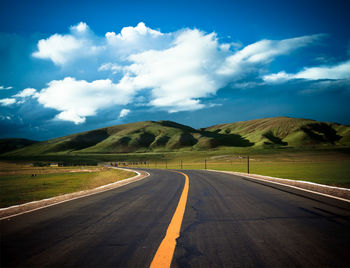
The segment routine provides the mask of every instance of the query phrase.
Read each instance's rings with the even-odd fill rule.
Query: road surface
[[[232,175],[207,171],[188,171],[183,171],[189,178],[189,188],[186,207],[182,222],[180,237],[178,238],[171,264],[174,267],[293,267],[350,266],[350,203],[320,198],[293,190],[279,189],[251,181]],[[177,206],[185,184],[185,177],[179,173],[163,170],[147,170],[152,175],[142,180],[123,187],[50,207],[0,221],[1,226],[1,267],[19,266],[24,267],[149,267],[165,234]]]

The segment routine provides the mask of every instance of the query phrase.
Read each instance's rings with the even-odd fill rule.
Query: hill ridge
[[[167,120],[153,121],[142,121],[106,127],[65,136],[36,143],[4,154],[7,155],[39,155],[43,154],[92,153],[120,153],[157,152],[189,150],[207,150],[228,147],[245,147],[282,148],[293,147],[297,148],[304,147],[350,146],[350,126],[307,119],[287,117],[277,117],[257,119],[232,123],[219,124],[204,128],[197,129],[175,122]]]

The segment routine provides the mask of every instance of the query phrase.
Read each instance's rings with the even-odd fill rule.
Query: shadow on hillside
[[[146,132],[142,132],[139,137],[135,140],[135,145],[138,147],[149,147],[155,140],[156,136],[153,134]]]
[[[159,147],[166,146],[166,145],[170,139],[170,137],[168,136],[161,136],[157,138],[151,145],[152,149],[154,147]]]
[[[131,140],[131,138],[127,136],[125,136],[119,139],[115,142],[114,142],[109,146],[109,150],[110,152],[119,153],[126,153],[131,152],[130,148],[129,143]]]
[[[69,140],[61,142],[52,148],[46,151],[47,152],[57,152],[64,151],[81,150],[95,145],[100,142],[109,137],[109,134],[105,131],[107,130],[101,129],[103,130],[99,130],[91,131],[87,133],[75,136]]]
[[[267,131],[269,132],[264,133],[262,136],[269,140],[269,142],[264,142],[265,145],[280,145],[284,146],[288,145],[288,143],[283,141],[278,137],[274,135],[272,131]]]
[[[0,139],[0,154],[8,152],[25,147],[39,142],[36,141],[18,138],[6,138],[4,139]]]
[[[178,149],[184,147],[190,147],[196,144],[197,144],[198,140],[190,133],[186,132],[180,135],[178,139],[174,139],[172,142],[171,140],[169,145],[168,143],[168,148],[174,149]]]
[[[323,123],[312,123],[301,127],[301,130],[305,132],[310,138],[316,141],[321,142],[329,143],[333,144],[337,141],[339,141],[342,137],[343,136],[337,135],[336,129],[335,131],[330,125]]]
[[[224,146],[243,147],[249,147],[254,145],[255,144],[249,141],[249,140],[244,138],[240,135],[236,134],[223,134],[218,132],[221,130],[216,130],[215,132],[203,131],[201,131],[201,134],[206,137],[210,138],[214,138],[217,142],[218,146]]]

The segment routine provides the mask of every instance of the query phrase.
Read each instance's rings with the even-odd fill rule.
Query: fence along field
[[[350,188],[350,173],[349,156],[345,155],[318,155],[298,154],[285,156],[277,155],[255,155],[249,156],[249,162],[247,156],[243,156],[227,155],[196,159],[184,158],[142,161],[122,161],[116,162],[118,166],[125,167],[123,166],[142,168],[173,169],[207,169],[231,171],[242,172],[276,177],[290,179],[311,181],[312,182],[330,185]]]

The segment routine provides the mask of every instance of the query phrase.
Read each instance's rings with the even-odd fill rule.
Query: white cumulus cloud
[[[68,34],[55,34],[46,39],[39,40],[36,51],[31,56],[42,59],[48,59],[57,65],[63,65],[83,59],[104,59],[104,58],[127,57],[130,53],[143,51],[147,49],[151,49],[156,47],[160,47],[163,42],[159,38],[165,35],[160,32],[145,26],[144,22],[140,22],[135,28],[130,26],[122,28],[121,32],[117,34],[114,32],[107,32],[104,37],[99,37],[94,34],[86,23],[81,22],[78,24],[70,27],[70,30]],[[166,37],[162,39],[167,39]]]
[[[27,88],[23,90],[15,95],[12,96],[15,97],[24,98],[29,97],[36,97],[37,95],[37,90],[33,88]]]
[[[267,64],[274,60],[277,56],[284,55],[288,54],[295,50],[308,45],[320,39],[324,35],[320,34],[305,36],[300,37],[281,40],[262,40],[255,43],[249,45],[238,51],[225,59],[225,63],[218,69],[218,73],[222,74],[238,76],[242,74],[242,72],[253,69],[258,67],[262,64]]]
[[[281,71],[281,72],[271,74],[263,76],[263,80],[268,83],[280,83],[285,82],[293,78],[293,75],[289,74],[288,75],[285,71]]]
[[[172,112],[196,110],[206,106],[200,101],[203,98],[215,95],[218,90],[230,82],[236,81],[249,74],[256,71],[259,65],[269,63],[277,56],[289,53],[293,50],[306,45],[318,39],[320,35],[306,36],[278,41],[264,40],[247,46],[235,52],[228,50],[227,46],[219,43],[215,33],[207,34],[196,29],[193,30],[187,29],[176,34],[175,38],[168,49],[158,50],[151,50],[129,56],[128,60],[133,63],[124,67],[124,72],[129,72],[128,76],[131,83],[134,88],[147,88],[151,89],[152,98],[150,105]]]
[[[166,33],[147,27],[142,21],[134,27],[130,26],[122,28],[119,33],[111,31],[102,36],[96,36],[85,22],[70,27],[69,34],[55,34],[38,42],[34,57],[50,60],[63,68],[79,63],[79,68],[87,68],[101,76],[108,75],[110,79],[101,79],[88,82],[88,77],[84,80],[76,80],[73,75],[62,80],[50,82],[47,88],[36,94],[39,102],[45,106],[61,111],[56,118],[77,123],[83,123],[87,116],[95,115],[97,111],[117,104],[124,105],[133,103],[134,98],[140,97],[138,93],[146,96],[148,105],[170,112],[188,111],[201,109],[206,106],[203,100],[216,94],[219,89],[232,82],[236,82],[252,74],[257,76],[261,68],[279,56],[288,54],[295,50],[308,45],[320,39],[323,35],[313,35],[281,40],[262,40],[244,47],[231,43],[220,43],[216,33],[206,33],[197,29],[182,29],[176,32]],[[276,80],[288,74],[280,73],[265,79]],[[114,75],[113,83],[109,75]]]
[[[89,29],[88,25],[84,22],[81,22],[76,25],[70,27],[71,31],[73,32],[80,33],[84,33],[88,31]]]
[[[95,44],[96,42],[94,34],[90,30],[86,23],[80,22],[79,24],[70,27],[70,33],[63,35],[59,34],[55,34],[46,39],[40,40],[37,45],[37,50],[31,56],[42,59],[49,59],[57,65],[63,65],[68,63],[79,59],[93,57],[97,55],[104,48]]]
[[[152,50],[132,55],[128,59],[133,63],[123,68],[128,74],[131,85],[135,88],[140,89],[147,88],[151,89],[152,98],[150,105],[165,109],[171,112],[199,109],[205,107],[200,102],[199,98],[207,97],[216,93],[217,90],[224,85],[226,78],[217,76],[215,70],[220,64],[226,53],[219,50],[216,34],[206,34],[197,30],[186,30],[177,36],[170,48],[163,50]]]
[[[126,116],[130,113],[130,109],[123,109],[120,111],[119,118],[127,117]]]
[[[3,106],[8,106],[16,103],[16,99],[12,98],[3,98],[5,99],[0,99],[0,105]]]
[[[117,64],[109,63],[105,63],[101,65],[98,69],[98,71],[112,71],[113,74],[115,74],[119,72],[123,71],[123,67]]]
[[[0,90],[8,90],[14,88],[12,86],[4,87],[6,86],[0,86]]]
[[[40,40],[38,44],[38,51],[34,52],[32,55],[37,58],[46,59],[50,59],[56,64],[64,64],[83,50],[84,46],[83,41],[79,40],[74,37],[70,35],[63,36],[63,35],[56,34],[47,39]]]
[[[306,68],[302,71],[294,75],[295,78],[300,78],[313,80],[322,79],[350,79],[350,60],[348,61],[331,66],[326,66],[314,67]]]
[[[315,67],[306,67],[301,71],[297,73],[293,74],[289,74],[283,71],[279,72],[280,73],[266,75],[262,78],[266,82],[270,82],[281,83],[293,79],[319,80],[326,79],[334,80],[345,79],[350,79],[350,60],[344,62],[333,65],[326,65]]]
[[[124,105],[130,102],[134,93],[135,92],[131,91],[121,83],[117,84],[108,79],[104,80],[97,80],[90,82],[83,80],[77,80],[67,76],[65,79],[51,81],[48,85],[48,87],[40,91],[38,95],[38,102],[42,104],[46,107],[55,109],[61,112],[57,115],[57,119],[71,121],[77,124],[85,122],[87,116],[94,116],[99,109],[107,108],[116,105]]]
[[[141,22],[135,27],[130,26],[122,28],[121,32],[118,34],[113,33],[115,32],[108,32],[107,31],[106,36],[110,41],[116,39],[123,40],[125,41],[132,42],[139,39],[141,36],[145,36],[147,35],[152,36],[156,36],[155,37],[163,35],[160,31],[157,31],[152,29],[148,27],[142,22]]]

